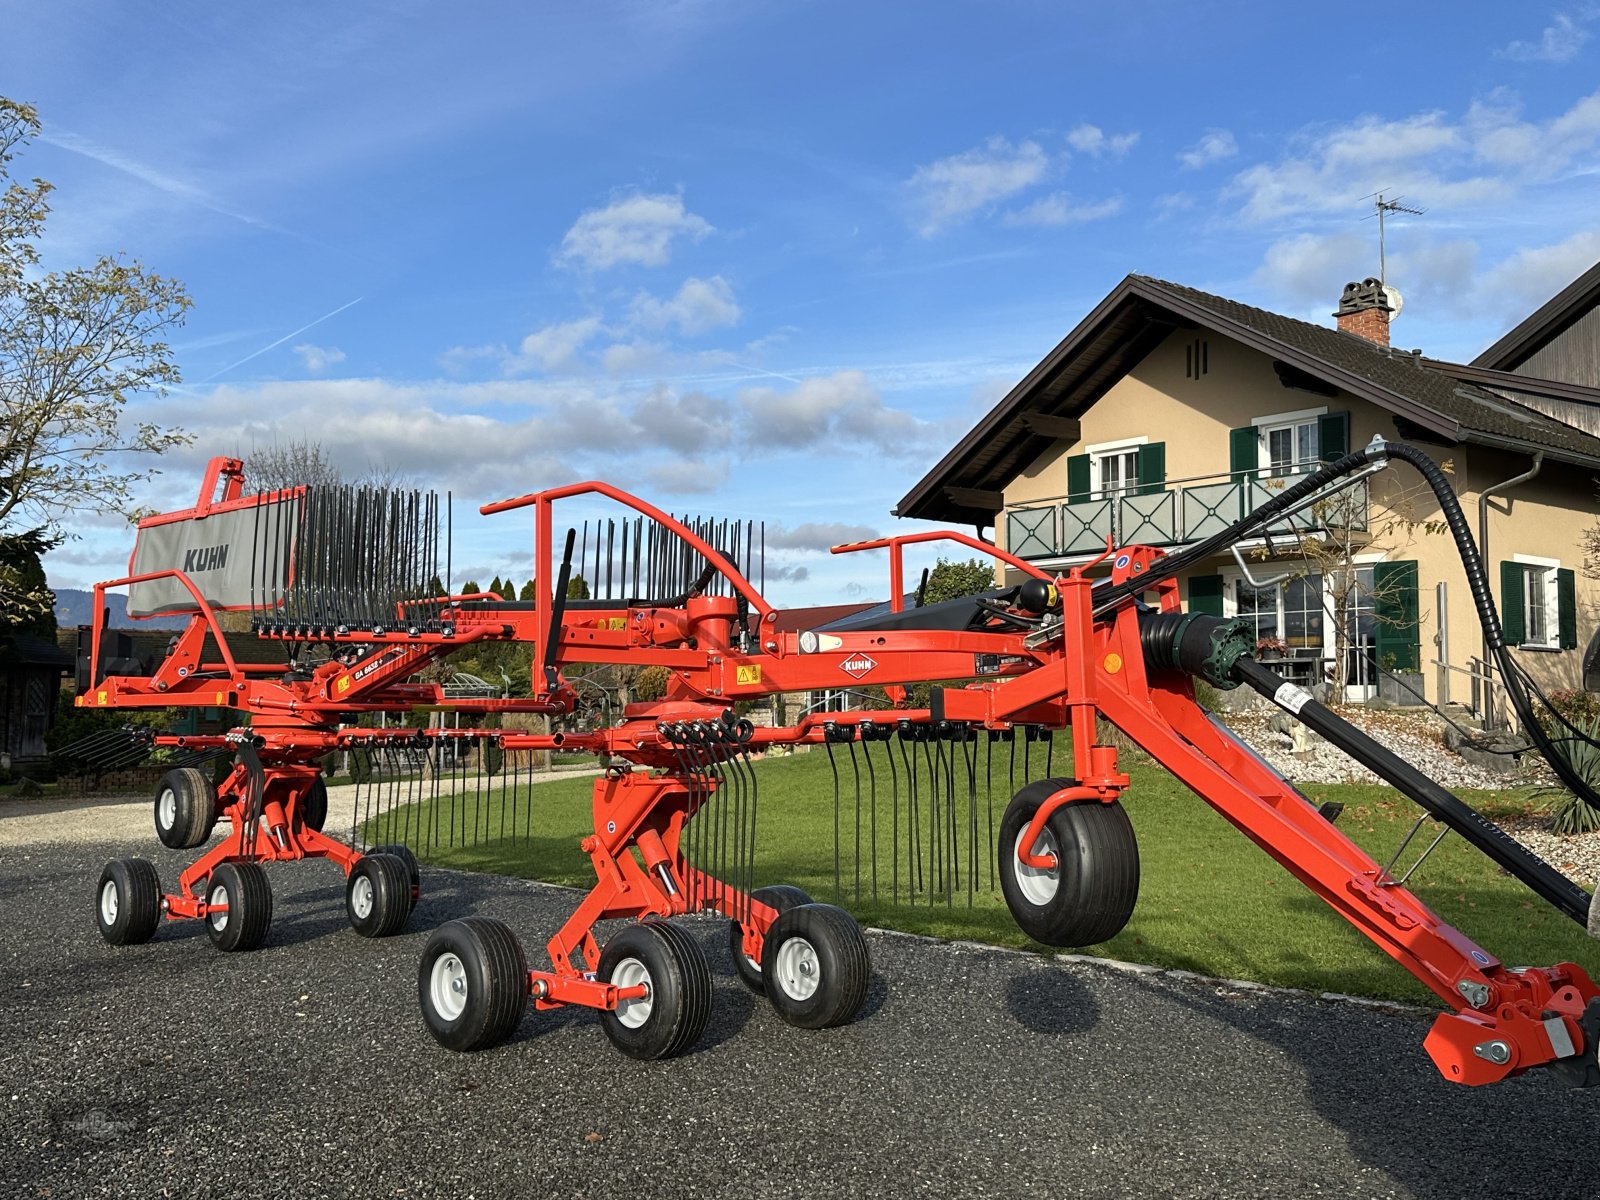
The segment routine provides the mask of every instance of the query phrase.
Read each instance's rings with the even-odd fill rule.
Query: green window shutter
[[[1348,411],[1340,411],[1326,414],[1318,418],[1318,431],[1319,459],[1324,462],[1335,461],[1349,453],[1350,445],[1350,415]]]
[[[1556,571],[1558,599],[1559,645],[1562,650],[1575,649],[1577,645],[1577,618],[1575,584],[1575,574],[1572,569],[1561,568]]]
[[[1503,560],[1500,565],[1501,586],[1500,615],[1506,645],[1519,646],[1525,641],[1525,600],[1524,596],[1526,569],[1522,564]]]
[[[1420,632],[1417,563],[1413,560],[1374,564],[1375,652],[1380,668],[1396,672],[1420,670]]]
[[[1166,478],[1164,442],[1155,442],[1139,447],[1137,457],[1138,494],[1143,495],[1158,493],[1163,490]]]
[[[1188,610],[1193,613],[1202,613],[1218,617],[1223,616],[1223,578],[1219,575],[1196,575],[1189,578],[1187,582],[1188,594]]]
[[[1235,481],[1239,481],[1247,475],[1256,471],[1259,465],[1259,434],[1253,426],[1234,429],[1229,433],[1230,457],[1230,470]]]
[[[1069,503],[1077,503],[1088,499],[1091,491],[1090,480],[1090,460],[1088,454],[1078,454],[1067,457],[1067,490]]]

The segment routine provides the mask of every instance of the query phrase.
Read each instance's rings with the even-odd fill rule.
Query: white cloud
[[[1067,133],[1066,140],[1072,150],[1095,157],[1107,156],[1121,158],[1138,142],[1140,135],[1137,131],[1108,136],[1101,128],[1084,122]]]
[[[809,522],[790,527],[768,524],[765,531],[765,544],[769,549],[826,552],[834,546],[875,539],[880,535],[874,527],[835,522],[822,523]]]
[[[1579,99],[1563,113],[1538,123],[1521,118],[1515,96],[1500,89],[1473,103],[1459,120],[1436,110],[1391,120],[1369,115],[1341,125],[1314,127],[1294,137],[1289,154],[1275,163],[1258,164],[1236,174],[1225,194],[1242,198],[1244,217],[1263,223],[1313,216],[1351,216],[1378,190],[1405,197],[1439,215],[1509,202],[1527,187],[1591,169],[1600,138],[1600,91]]]
[[[1067,192],[1057,192],[1035,201],[1022,209],[1006,214],[1002,221],[1008,226],[1061,226],[1103,219],[1118,214],[1123,209],[1123,199],[1119,196],[1092,203],[1075,203]]]
[[[676,459],[650,467],[645,476],[654,489],[679,494],[702,494],[716,491],[726,483],[729,472],[729,463],[725,458],[707,462],[690,459]]]
[[[1377,272],[1375,239],[1370,234],[1347,230],[1327,235],[1301,234],[1277,240],[1268,249],[1252,280],[1282,303],[1319,322],[1326,322],[1336,305],[1344,284]],[[1387,278],[1403,292],[1412,311],[1464,314],[1473,309],[1473,282],[1478,253],[1477,244],[1469,239],[1426,240],[1389,255]]]
[[[602,329],[599,317],[590,316],[575,320],[546,326],[527,335],[521,342],[518,356],[507,363],[507,371],[513,373],[522,370],[562,371],[571,369],[577,362],[579,351]]]
[[[1600,229],[1575,234],[1555,244],[1518,250],[1487,272],[1482,283],[1485,300],[1499,310],[1525,314],[1546,301],[1600,259]]]
[[[301,343],[292,348],[294,353],[300,356],[307,370],[313,373],[320,373],[328,367],[344,361],[346,356],[343,351],[335,347],[322,347],[309,343]]]
[[[630,342],[617,343],[607,347],[601,356],[601,364],[606,373],[613,376],[631,376],[657,369],[669,361],[671,356],[668,347],[663,343],[644,340],[638,340]]]
[[[687,211],[681,195],[631,193],[614,200],[605,207],[584,212],[564,235],[556,260],[560,263],[599,270],[629,263],[652,267],[665,265],[670,259],[673,243],[682,237],[697,243],[714,230],[702,217]]]
[[[1238,155],[1238,147],[1235,137],[1231,131],[1224,129],[1213,129],[1207,131],[1195,144],[1177,155],[1180,164],[1186,169],[1197,169]]]
[[[1500,52],[1506,57],[1520,61],[1560,64],[1574,59],[1590,38],[1590,31],[1583,26],[1594,17],[1592,13],[1585,13],[1576,18],[1566,13],[1553,14],[1552,23],[1543,30],[1537,41],[1513,41]]]
[[[748,388],[737,395],[745,420],[745,437],[748,444],[796,450],[824,447],[831,453],[918,459],[939,445],[948,432],[904,410],[885,407],[877,390],[860,371],[847,371],[807,379],[786,393],[769,388]]]
[[[725,278],[719,275],[705,279],[690,277],[672,298],[664,300],[642,293],[633,302],[631,315],[634,322],[645,329],[658,330],[673,327],[686,336],[697,336],[721,327],[733,325],[740,319],[741,311],[731,286]]]
[[[1014,147],[1007,139],[997,136],[989,138],[983,146],[918,167],[906,184],[919,213],[918,232],[928,238],[977,211],[989,207],[1037,183],[1046,176],[1050,162],[1039,144],[1027,140]]]

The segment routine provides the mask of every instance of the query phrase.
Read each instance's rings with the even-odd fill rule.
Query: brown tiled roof
[[[1054,441],[1047,429],[1029,428],[1027,414],[1069,418],[1082,414],[1175,329],[1206,327],[1386,409],[1424,436],[1447,442],[1474,442],[1527,452],[1542,450],[1550,457],[1600,469],[1600,440],[1477,384],[1429,367],[1420,356],[1379,346],[1360,337],[1149,276],[1129,275],[918,483],[897,505],[896,515],[986,525],[996,510],[985,502]]]
[[[1332,370],[1323,377],[1347,387],[1331,374],[1348,373],[1385,391],[1395,400],[1405,399],[1455,423],[1459,431],[1566,452],[1600,463],[1600,440],[1495,393],[1424,365],[1420,356],[1383,347],[1340,330],[1294,319],[1170,282],[1143,277],[1133,277],[1216,314],[1225,321],[1262,333],[1285,346],[1296,348]],[[1386,408],[1397,408],[1377,396],[1368,397]]]

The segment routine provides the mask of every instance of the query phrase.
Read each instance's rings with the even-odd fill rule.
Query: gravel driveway
[[[252,955],[218,955],[196,923],[166,925],[150,945],[119,950],[101,942],[89,913],[94,882],[105,858],[138,850],[171,879],[186,860],[155,842],[145,802],[96,808],[91,821],[13,804],[0,811],[0,1190],[7,1196],[864,1196],[1151,1196],[1589,1194],[1600,1092],[1568,1093],[1540,1075],[1477,1091],[1445,1084],[1421,1053],[1425,1017],[886,934],[870,935],[875,974],[865,1015],[849,1028],[812,1034],[788,1027],[731,979],[720,922],[692,920],[718,972],[716,1013],[701,1045],[682,1059],[644,1065],[615,1053],[588,1012],[529,1013],[512,1044],[476,1056],[451,1055],[426,1036],[415,1007],[415,966],[428,928],[474,912],[509,920],[537,959],[539,945],[573,907],[575,892],[497,877],[430,871],[424,900],[405,935],[367,942],[345,927],[338,874],[324,862],[272,867],[277,917],[266,947]],[[41,837],[62,827],[94,833],[91,841]]]

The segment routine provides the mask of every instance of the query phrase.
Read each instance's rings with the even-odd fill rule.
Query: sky
[[[1394,342],[1466,361],[1600,258],[1600,4],[1421,3],[1403,6],[993,0],[981,4],[664,0],[449,5],[408,0],[222,5],[191,0],[8,5],[0,93],[37,106],[45,132],[12,166],[56,185],[42,255],[53,269],[120,252],[186,284],[195,306],[171,342],[184,379],[164,396],[132,397],[128,418],[182,426],[195,440],[167,456],[141,499],[163,511],[192,504],[206,459],[309,438],[351,473],[384,468],[454,498],[453,583],[533,573],[529,514],[476,517],[477,504],[584,479],[605,479],[669,511],[765,521],[768,598],[781,607],[883,598],[888,590],[884,555],[828,556],[831,543],[928,528],[890,516],[898,499],[1128,272],[1154,275],[1327,325],[1343,283],[1378,273],[1375,191],[1426,211],[1389,221],[1387,279],[1406,296]],[[83,587],[124,573],[132,531],[112,516],[85,522],[45,563],[55,587]]]

